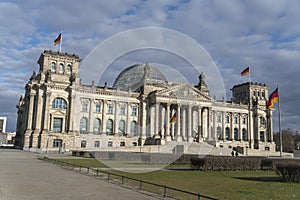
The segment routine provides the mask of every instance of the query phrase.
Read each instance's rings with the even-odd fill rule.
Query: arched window
[[[217,138],[220,139],[222,138],[221,133],[221,127],[217,127]]]
[[[83,134],[87,134],[87,126],[88,122],[87,118],[83,117],[80,119],[80,133]]]
[[[248,139],[247,135],[247,131],[244,127],[242,130],[242,139],[245,141],[249,140]]]
[[[72,67],[69,63],[67,66],[67,72],[71,72],[72,71]]]
[[[137,125],[136,121],[132,121],[130,125],[130,134],[133,136],[137,136]]]
[[[59,67],[59,71],[64,71],[64,64],[60,63]]]
[[[66,109],[66,101],[62,98],[55,98],[52,102],[52,108],[59,109]]]
[[[231,128],[227,127],[226,126],[225,133],[226,140],[230,140],[230,129]]]
[[[109,119],[108,119],[106,123],[106,133],[109,135],[113,135],[113,120]]]
[[[265,126],[265,122],[266,124],[265,119],[264,117],[260,117],[260,126]]]
[[[51,64],[51,70],[54,71],[56,70],[56,64],[57,63],[53,62]]]
[[[119,128],[118,133],[120,135],[124,135],[125,133],[125,121],[124,120],[120,120],[118,126],[118,130]]]
[[[234,128],[234,140],[238,140],[238,128]]]
[[[94,134],[100,134],[101,123],[100,119],[96,118],[95,120],[94,118],[93,126],[93,130]]]

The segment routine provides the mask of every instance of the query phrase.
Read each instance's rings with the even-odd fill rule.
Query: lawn
[[[169,169],[164,169],[147,173],[129,173],[112,170],[112,172],[138,179],[169,186],[188,191],[197,193],[199,192],[203,195],[209,196],[220,199],[257,199],[255,200],[264,199],[300,199],[300,184],[282,182],[280,177],[273,171],[221,171],[221,172],[189,170],[176,169],[174,165]],[[106,167],[96,159],[84,158],[82,159],[58,159],[68,162],[85,166],[101,168]],[[181,199],[185,199],[185,196],[180,196],[180,193],[176,194],[172,194]],[[150,190],[159,190],[153,188],[149,187]],[[131,182],[127,182],[129,185]]]

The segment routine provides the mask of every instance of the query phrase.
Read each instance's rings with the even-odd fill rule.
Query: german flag
[[[176,120],[176,113],[174,113],[174,114],[170,120],[170,122],[171,124],[175,122]]]
[[[274,103],[279,101],[278,88],[278,86],[271,94],[269,97],[269,101],[267,102],[267,106],[268,108],[272,108],[274,107]]]
[[[241,72],[241,76],[244,76],[250,74],[250,67],[248,67]]]
[[[55,46],[61,42],[62,37],[61,32],[58,37],[54,40],[54,46]]]

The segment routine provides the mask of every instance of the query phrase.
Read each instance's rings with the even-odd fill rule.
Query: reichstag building
[[[152,147],[152,151],[172,152],[172,148],[178,144],[203,144],[210,145],[215,149],[223,149],[240,148],[249,155],[263,155],[267,152],[275,152],[275,144],[273,140],[272,121],[272,109],[268,109],[266,105],[268,97],[268,88],[266,84],[248,82],[233,86],[231,101],[217,100],[209,95],[209,89],[206,83],[204,74],[199,74],[199,81],[197,85],[168,81],[160,71],[154,67],[147,64],[137,64],[124,69],[117,77],[112,87],[107,85],[97,86],[92,82],[90,86],[81,84],[79,73],[80,58],[74,54],[55,52],[46,50],[41,55],[38,61],[39,67],[39,73],[34,72],[25,87],[25,95],[20,97],[17,107],[18,113],[15,145],[26,150],[42,152],[62,149],[66,151],[77,150],[104,150],[111,149],[123,151],[143,151]]]

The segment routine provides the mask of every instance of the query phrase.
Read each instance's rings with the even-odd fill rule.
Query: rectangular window
[[[121,107],[120,110],[120,115],[125,115],[125,107]]]
[[[132,110],[132,115],[135,116],[137,115],[137,107],[133,107]]]
[[[243,124],[246,124],[246,117],[243,117]]]
[[[53,132],[62,132],[62,127],[63,119],[61,118],[54,118],[53,123]]]
[[[62,140],[60,139],[54,139],[53,142],[53,147],[62,147]]]
[[[101,111],[101,105],[100,104],[96,104],[96,113],[100,113]]]
[[[99,141],[95,141],[95,143],[94,147],[100,147],[100,142]]]
[[[236,115],[234,119],[235,124],[238,124],[238,117]]]
[[[112,147],[113,146],[113,142],[111,141],[108,142],[108,147]]]
[[[265,140],[264,135],[265,132],[264,131],[260,131],[260,141],[264,141]]]
[[[87,144],[85,140],[82,140],[81,143],[81,148],[86,148],[86,144]]]
[[[222,121],[222,117],[223,116],[219,115],[217,117],[217,123],[221,123]]]
[[[109,114],[113,114],[113,105],[108,105],[108,112]]]
[[[88,104],[87,103],[83,103],[82,106],[82,110],[83,112],[87,112],[88,108]]]
[[[226,123],[230,123],[230,116],[227,115],[226,118]]]

